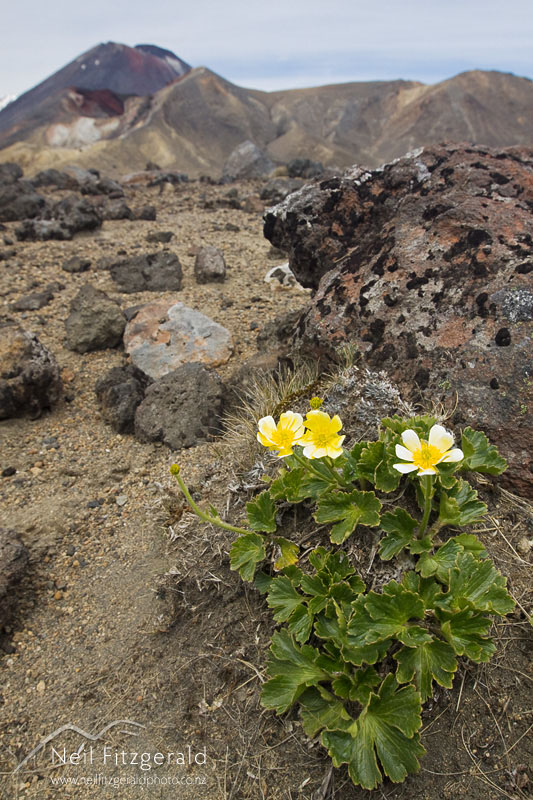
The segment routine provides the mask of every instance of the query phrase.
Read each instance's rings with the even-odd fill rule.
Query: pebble
[[[517,545],[517,549],[520,554],[524,556],[528,555],[532,548],[532,541],[526,536],[522,536]]]
[[[13,466],[7,466],[9,467],[5,467],[2,471],[2,477],[9,477],[15,474],[16,474],[17,469]]]
[[[74,554],[76,551],[76,549],[74,545],[69,545],[66,549],[66,554],[70,556],[74,555]]]
[[[45,690],[46,689],[46,685],[44,681],[42,680],[38,682],[36,687],[36,691],[42,694]]]
[[[127,502],[128,499],[126,495],[118,495],[116,499],[116,504],[119,506],[124,506]]]

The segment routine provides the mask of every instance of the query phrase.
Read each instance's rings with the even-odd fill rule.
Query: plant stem
[[[325,476],[313,467],[310,459],[304,458],[299,455],[293,450],[293,456],[297,462],[307,470],[311,472],[321,479],[321,480],[325,480]],[[330,466],[324,462],[321,462],[328,470],[337,485],[344,485],[341,481],[340,476],[338,476]]]
[[[198,517],[204,521],[215,525],[221,528],[241,534],[249,534],[251,531],[237,527],[225,522],[218,516],[213,516],[206,512],[202,511],[193,499],[188,489],[179,472],[173,471],[172,473],[175,477],[181,490],[191,509]]]
[[[432,507],[433,488],[432,483],[432,475],[425,475],[421,477],[422,483],[422,487],[424,495],[424,514],[419,529],[418,538],[422,539],[426,531]]]

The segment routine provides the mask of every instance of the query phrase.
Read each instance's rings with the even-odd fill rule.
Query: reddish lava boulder
[[[533,151],[515,148],[498,151],[476,146],[450,144],[425,148],[371,172],[355,166],[339,177],[304,187],[265,215],[265,235],[273,244],[289,253],[291,268],[300,282],[317,290],[297,326],[293,343],[314,357],[335,358],[339,346],[349,341],[359,349],[363,363],[386,371],[401,388],[406,398],[423,401],[427,408],[437,399],[456,409],[450,422],[484,430],[509,462],[505,483],[519,494],[533,493],[533,346],[533,289],[530,274],[533,268]]]

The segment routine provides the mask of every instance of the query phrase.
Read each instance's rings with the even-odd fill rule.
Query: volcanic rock
[[[36,193],[32,185],[28,181],[22,180],[17,180],[4,183],[0,183],[0,221],[6,222],[23,220],[27,218],[33,218],[41,214],[45,207],[45,201],[43,197]]]
[[[134,213],[137,220],[156,221],[156,208],[152,205],[144,205]]]
[[[134,365],[127,365],[123,367],[114,367],[96,384],[95,391],[101,410],[103,419],[118,433],[133,432],[135,413],[137,408],[144,398],[146,388],[153,381]]]
[[[533,334],[532,293],[528,275],[533,263],[533,152],[514,148],[503,151],[450,145],[423,149],[371,173],[355,167],[342,177],[304,188],[266,215],[265,233],[272,243],[290,253],[290,267],[303,284],[317,289],[313,302],[300,321],[293,343],[318,357],[334,358],[338,346],[350,341],[360,349],[362,358],[370,367],[384,369],[398,384],[406,397],[424,397],[428,407],[435,398],[459,398],[453,421],[484,430],[511,464],[503,479],[516,491],[526,493],[533,488],[532,427],[533,399],[531,341]]]
[[[9,323],[2,326],[0,330],[0,419],[8,418],[27,414],[33,418],[40,416],[43,410],[51,407],[59,398],[61,391],[61,382],[59,368],[53,355],[38,339],[34,334],[25,331],[16,324]]]
[[[145,291],[178,291],[182,285],[182,267],[177,255],[167,251],[161,251],[154,253],[141,255],[114,263],[110,267],[110,274],[123,292],[130,293]]]
[[[34,292],[20,298],[9,306],[10,309],[14,311],[22,311],[37,310],[47,305],[54,298],[54,293],[52,289],[46,289],[40,292]]]
[[[90,259],[82,258],[78,256],[74,256],[64,261],[62,265],[62,269],[67,272],[72,273],[78,273],[83,272],[88,270],[91,265]]]
[[[218,248],[211,246],[205,246],[200,248],[196,256],[194,270],[197,283],[202,284],[213,282],[224,282],[226,275],[226,265],[223,253]]]
[[[226,161],[223,168],[223,177],[228,180],[256,178],[266,176],[276,167],[271,160],[260,148],[251,141],[248,140],[238,145],[232,152]]]
[[[73,176],[64,171],[61,171],[54,168],[48,168],[37,173],[30,181],[32,185],[36,188],[44,186],[54,186],[59,189],[66,190],[75,190],[79,188],[79,183]]]
[[[0,163],[0,185],[6,185],[16,183],[19,179],[23,177],[23,171],[18,164],[11,162]]]
[[[200,363],[188,363],[165,375],[147,388],[144,401],[137,408],[135,419],[135,435],[141,442],[154,441],[161,441],[174,450],[194,446],[211,438],[222,429],[220,417],[223,405],[223,385],[217,374],[206,369]]]
[[[67,338],[67,347],[72,350],[81,353],[115,347],[121,342],[126,322],[125,318],[118,304],[103,292],[86,283],[71,302],[70,313],[65,322]]]
[[[15,590],[26,570],[29,559],[29,552],[15,531],[0,527],[0,631],[11,621],[16,603]]]
[[[127,219],[131,220],[135,219],[135,215],[131,209],[123,199],[113,199],[104,206],[102,214],[104,220],[118,220]]]
[[[149,243],[153,243],[168,244],[175,234],[171,231],[154,231],[146,234],[146,241]]]
[[[213,367],[227,362],[232,354],[232,337],[228,330],[201,313],[185,306],[179,302],[160,300],[160,301],[143,306],[127,325],[124,335],[124,347],[135,365],[152,378],[156,379],[176,369],[184,363],[197,362]]]
[[[61,221],[55,220],[25,219],[15,230],[16,237],[20,241],[38,241],[61,240],[70,240],[72,237],[72,231]]]
[[[56,204],[52,211],[52,216],[63,224],[70,232],[73,235],[78,232],[85,231],[91,231],[101,226],[102,222],[102,218],[97,208],[85,198],[80,198],[75,195],[69,195]]]
[[[313,161],[308,158],[293,158],[287,164],[287,170],[289,177],[294,178],[312,179],[321,175],[324,171],[324,167],[322,163]]]

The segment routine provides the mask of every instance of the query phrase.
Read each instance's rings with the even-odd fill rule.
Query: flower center
[[[294,433],[288,429],[284,429],[277,432],[275,444],[282,449],[290,448],[293,443],[294,439]]]
[[[427,469],[435,466],[442,456],[442,452],[437,447],[430,445],[425,441],[421,441],[421,448],[413,453],[413,463],[418,467],[422,469]]]

